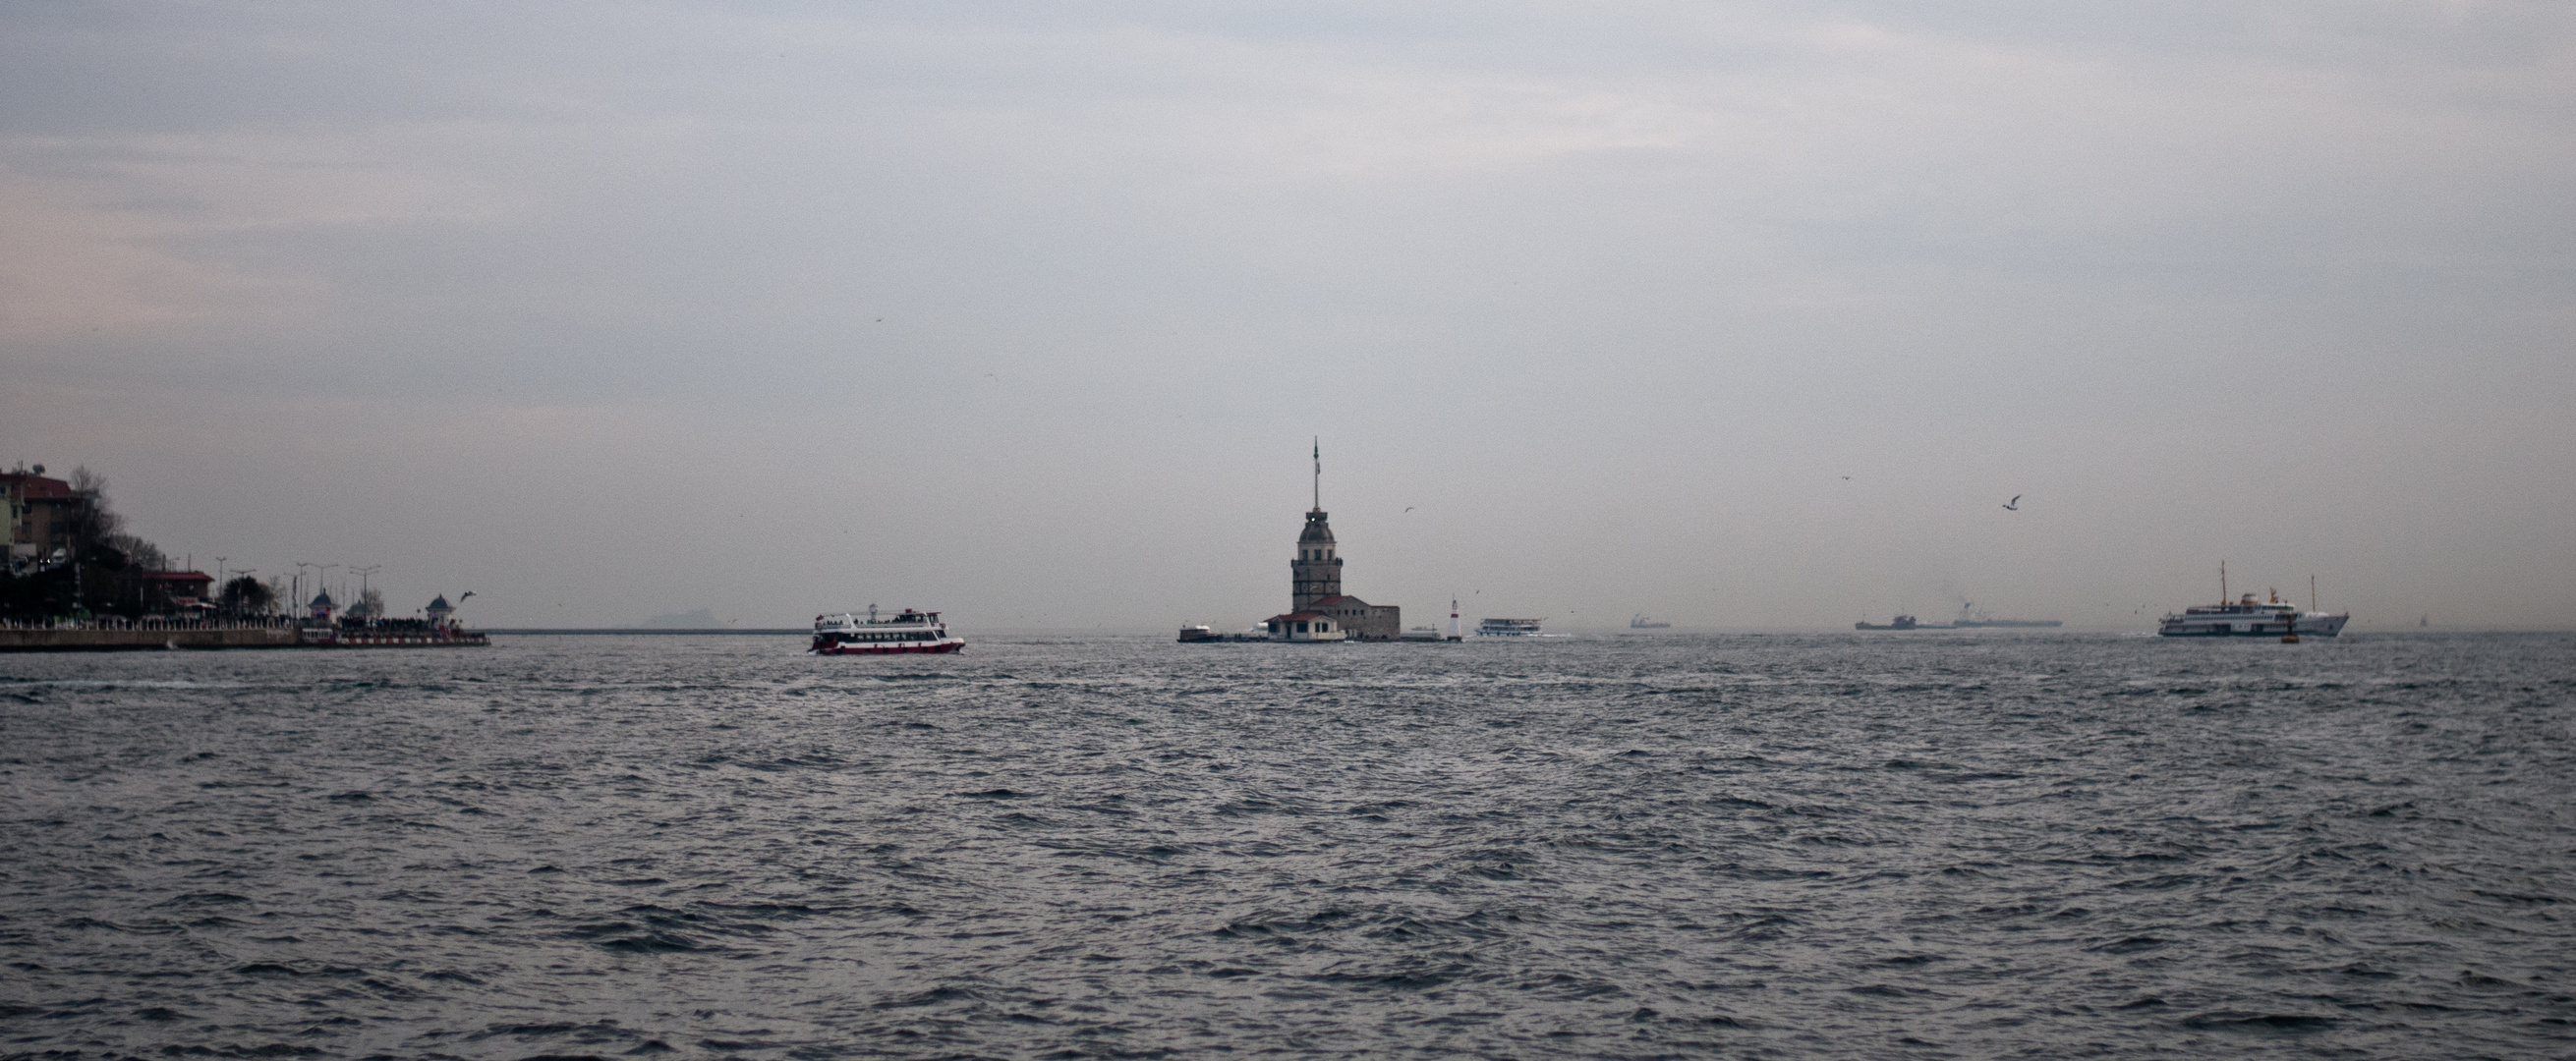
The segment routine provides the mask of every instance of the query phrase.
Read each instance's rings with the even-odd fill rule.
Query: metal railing
[[[142,618],[104,617],[81,621],[67,620],[48,620],[28,621],[0,619],[0,629],[43,630],[199,630],[278,629],[295,627],[297,620],[286,615],[221,619],[194,619],[171,617],[148,617]]]

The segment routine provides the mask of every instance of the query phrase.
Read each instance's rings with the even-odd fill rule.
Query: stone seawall
[[[118,651],[122,650],[276,648],[296,647],[301,643],[294,627],[248,627],[204,629],[0,629],[0,652]]]

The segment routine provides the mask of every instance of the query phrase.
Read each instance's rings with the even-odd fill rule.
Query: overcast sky
[[[963,627],[1236,628],[1283,609],[1317,434],[1349,592],[1430,623],[1448,604],[1580,629],[1647,613],[1689,627],[1832,627],[1960,607],[2123,630],[2231,587],[2321,593],[2361,629],[2576,626],[2576,6],[2560,1],[2088,2],[375,4],[371,3],[0,3],[0,460],[99,471],[135,531],[204,568],[370,563],[397,611],[470,589],[478,625],[623,625],[703,606],[740,625],[787,625],[869,602],[943,609]]]

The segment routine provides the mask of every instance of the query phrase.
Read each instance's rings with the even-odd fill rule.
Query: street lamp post
[[[371,605],[367,605],[369,588],[369,577],[384,565],[379,564],[362,567],[355,565],[349,565],[350,570],[361,575],[362,589],[358,600],[361,605],[369,607],[365,618],[370,624],[381,618],[375,614]]]

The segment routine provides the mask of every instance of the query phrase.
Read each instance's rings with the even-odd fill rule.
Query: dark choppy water
[[[487,651],[0,656],[0,1054],[525,1058],[533,1055],[932,1056],[2060,1057],[2105,1056],[2566,1057],[2576,1050],[2576,637],[2363,637],[2293,646],[2063,635],[1902,637],[1662,637],[1439,646],[1180,646],[1149,639],[984,639],[951,659],[808,659],[793,639],[514,637]]]

